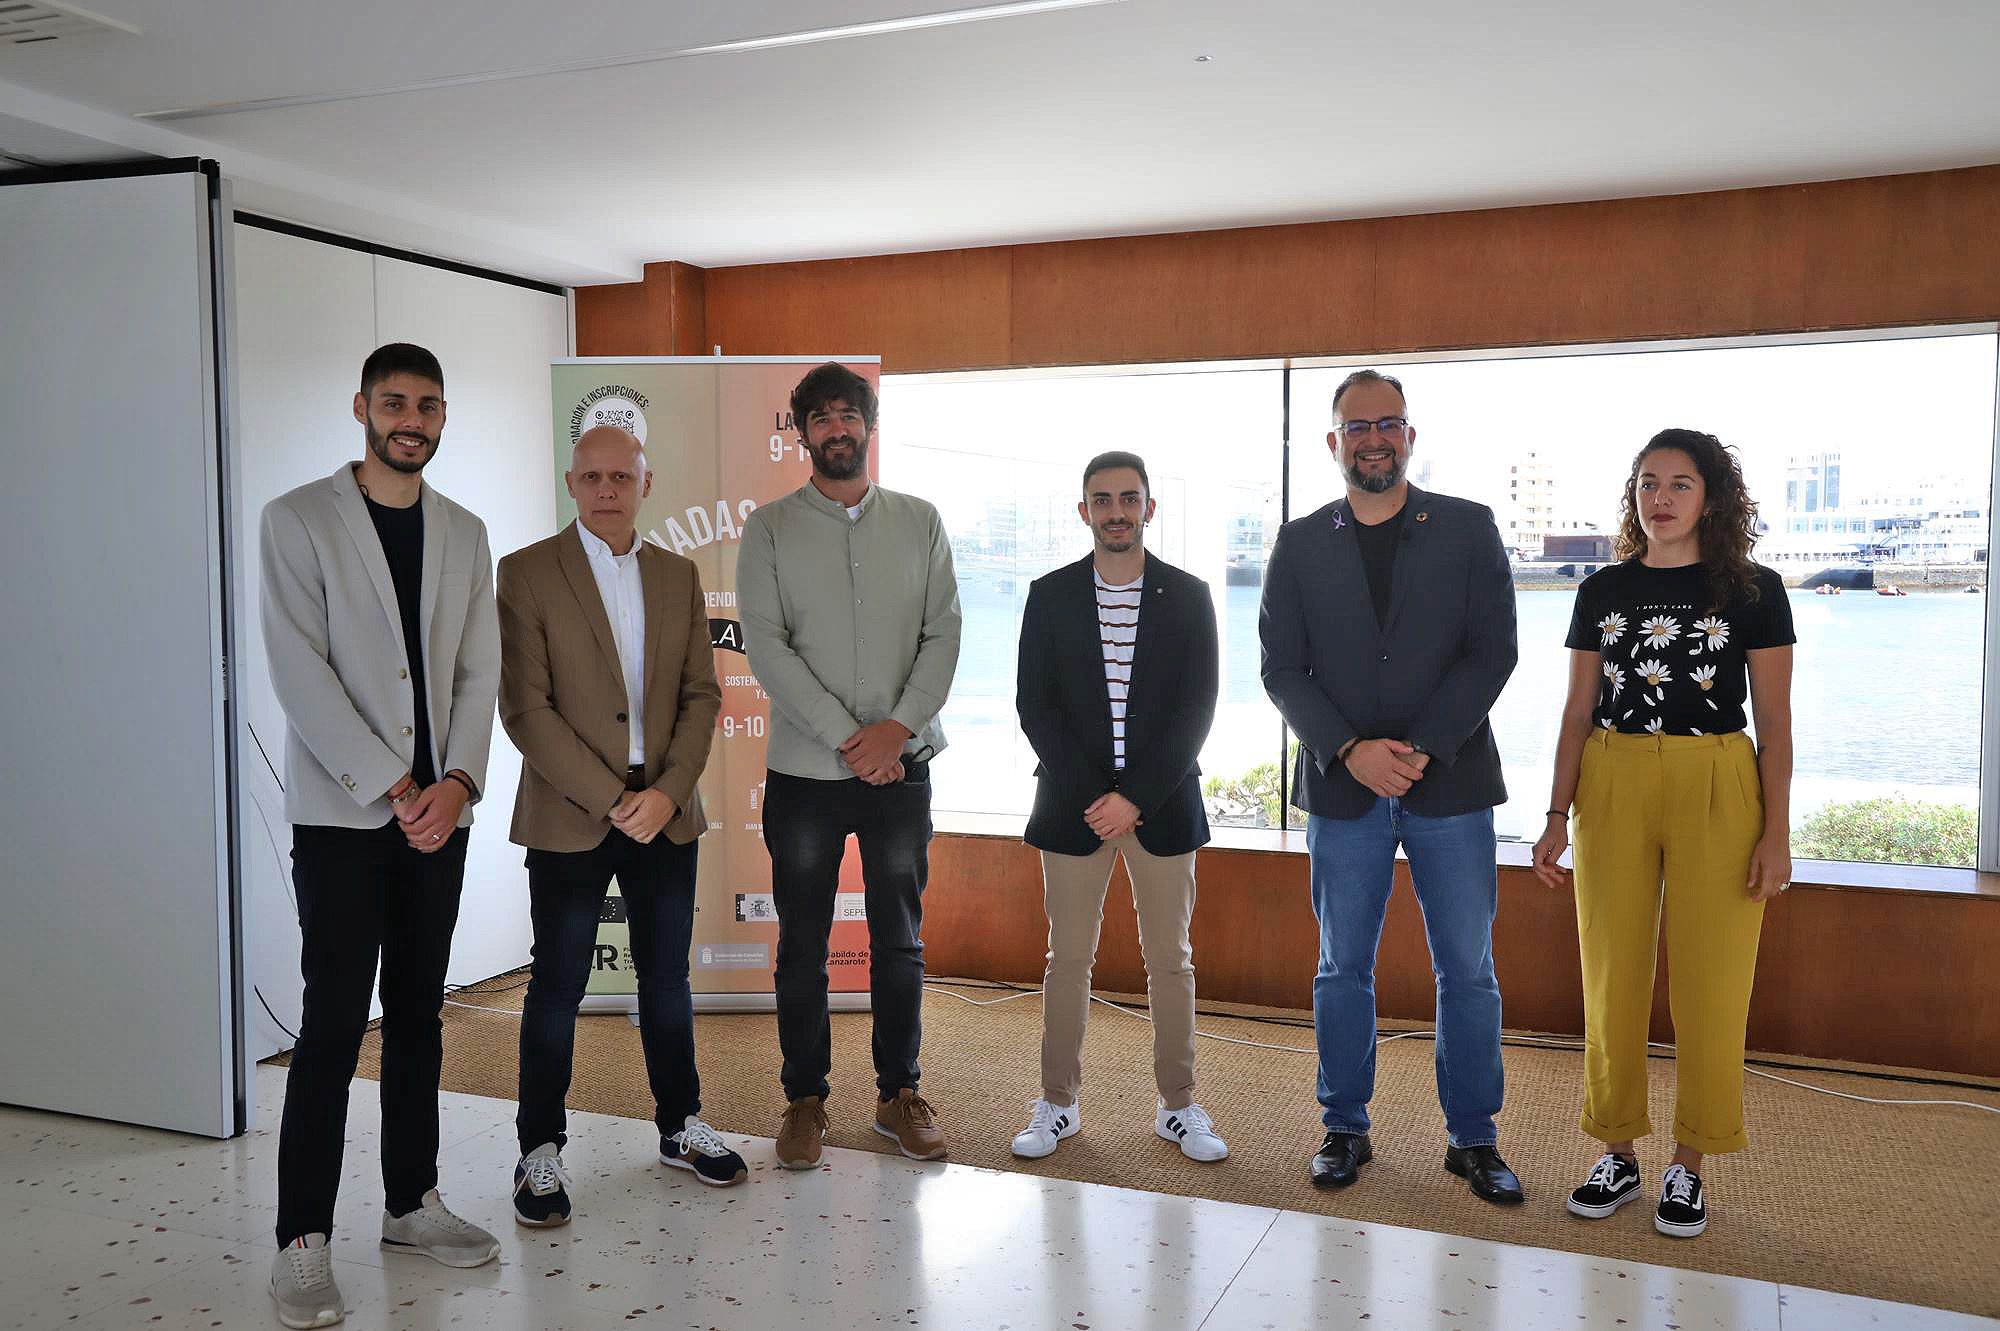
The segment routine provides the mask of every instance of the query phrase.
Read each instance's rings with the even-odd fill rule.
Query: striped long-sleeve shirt
[[[1114,766],[1121,771],[1126,765],[1126,713],[1143,588],[1143,577],[1122,585],[1113,585],[1106,582],[1101,574],[1093,570],[1100,637],[1109,702]]]

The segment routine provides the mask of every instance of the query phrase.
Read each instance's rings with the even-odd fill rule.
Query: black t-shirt
[[[1379,626],[1386,627],[1392,595],[1394,563],[1402,530],[1404,509],[1399,509],[1396,514],[1381,523],[1370,525],[1356,521],[1357,538],[1368,584]]]
[[[1787,592],[1775,571],[1760,565],[1754,569],[1755,601],[1739,594],[1718,612],[1710,609],[1701,565],[1656,570],[1633,560],[1606,567],[1585,579],[1578,589],[1566,646],[1600,653],[1602,678],[1593,716],[1597,726],[1629,733],[1718,734],[1745,730],[1748,688],[1746,651],[1792,644],[1796,640]]]
[[[424,527],[421,501],[404,508],[387,507],[369,499],[365,502],[380,540],[397,597],[415,703],[414,746],[411,775],[421,786],[429,786],[437,780],[432,753],[423,656],[424,635],[421,620],[421,598]]]

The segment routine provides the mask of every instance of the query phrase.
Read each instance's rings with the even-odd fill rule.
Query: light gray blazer
[[[287,718],[285,817],[294,824],[372,828],[391,820],[386,792],[413,765],[415,705],[396,594],[382,546],[349,463],[270,502],[261,516],[262,629],[273,687]],[[425,626],[424,665],[435,771],[461,770],[483,791],[501,669],[490,547],[482,520],[423,484],[420,493],[424,519],[420,620]],[[473,821],[469,804],[458,825]]]

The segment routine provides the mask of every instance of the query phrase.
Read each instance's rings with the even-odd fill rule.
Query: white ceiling
[[[238,206],[567,284],[631,280],[647,260],[682,259],[702,266],[1691,191],[2000,162],[2000,0],[1647,0],[1415,0],[1365,6],[1350,0],[1134,0],[925,30],[166,122],[134,119],[139,113],[240,100],[396,86],[454,75],[604,58],[949,9],[965,0],[734,0],[730,5],[586,0],[557,8],[460,0],[353,0],[340,6],[248,0],[89,0],[92,9],[144,29],[0,49],[0,152],[58,160],[147,152],[217,156],[237,183]]]

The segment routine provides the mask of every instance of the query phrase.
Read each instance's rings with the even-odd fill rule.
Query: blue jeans
[[[526,851],[534,939],[531,976],[524,999],[520,1033],[517,1133],[523,1154],[546,1142],[566,1146],[565,1100],[571,1081],[575,1026],[595,958],[597,932],[610,880],[616,875],[627,914],[644,1060],[661,1135],[681,1132],[687,1116],[700,1111],[689,968],[699,842],[675,845],[662,834],[643,846],[613,827],[594,850],[571,852]]]
[[[1505,1086],[1500,1044],[1501,1004],[1490,941],[1498,894],[1492,810],[1445,817],[1411,815],[1394,797],[1383,797],[1360,818],[1345,820],[1309,816],[1307,832],[1314,907],[1320,930],[1319,964],[1312,991],[1319,1064],[1317,1092],[1327,1130],[1355,1133],[1368,1132],[1376,1065],[1375,964],[1393,879],[1395,850],[1400,842],[1407,855],[1436,976],[1436,1081],[1450,1143],[1459,1147],[1493,1145]]]

